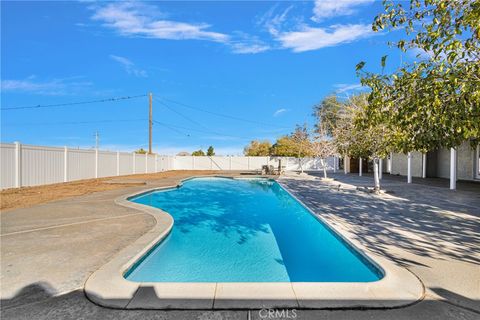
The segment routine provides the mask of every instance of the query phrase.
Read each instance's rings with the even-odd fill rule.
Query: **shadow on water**
[[[228,188],[220,186],[212,190],[210,184],[208,190],[200,186],[191,187],[192,182],[184,184],[181,188],[163,192],[150,194],[135,201],[144,204],[158,207],[172,215],[175,221],[174,228],[180,232],[187,234],[194,227],[202,226],[210,228],[213,232],[220,233],[227,237],[237,236],[239,244],[243,244],[260,232],[266,233],[270,232],[268,217],[257,210],[251,210],[257,205],[262,205],[262,201],[271,196],[271,182],[263,182],[243,180],[243,187],[237,185],[239,181],[226,180],[222,182],[228,184]],[[244,188],[246,183],[250,188]],[[235,199],[242,199],[241,203]],[[260,191],[261,197],[258,197]]]

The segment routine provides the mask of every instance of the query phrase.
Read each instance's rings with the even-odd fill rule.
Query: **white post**
[[[98,152],[98,148],[96,148],[95,151],[95,178],[98,178],[98,156],[99,158]]]
[[[457,170],[457,151],[455,148],[451,148],[450,153],[450,189],[452,190],[456,190]]]
[[[250,168],[250,156],[248,156],[247,159],[247,169],[249,172]]]
[[[348,156],[344,155],[344,174],[347,174],[347,157]]]
[[[15,187],[17,187],[17,188],[22,186],[22,161],[21,156],[22,150],[21,152],[22,147],[19,141],[15,142],[14,141],[15,147]]]
[[[390,174],[392,173],[392,169],[393,157],[393,151],[392,153],[391,151],[390,156],[388,160],[388,167],[387,169]]]
[[[132,153],[133,157],[133,166],[132,173],[135,174],[136,172],[136,157],[135,152]]]
[[[333,172],[336,173],[337,167],[337,157],[335,156],[333,156]]]
[[[195,170],[195,156],[192,156],[192,170]]]
[[[229,156],[229,169],[231,172],[232,168],[232,156]]]
[[[119,176],[120,174],[120,153],[118,150],[116,153],[116,175]]]
[[[145,173],[148,173],[148,153],[145,153]]]
[[[154,167],[155,173],[158,172],[158,156],[156,153],[154,157],[155,165]]]
[[[362,164],[363,166],[362,162],[362,158],[360,156],[359,161],[359,176],[362,176]]]
[[[379,180],[381,180],[383,176],[383,159],[381,158],[377,161],[379,161],[378,171],[380,172],[378,172],[379,176]]]
[[[65,145],[64,150],[64,177],[63,181],[66,182],[68,181],[68,149]]]
[[[412,183],[412,173],[411,162],[412,156],[411,152],[408,152],[407,157],[407,183]]]
[[[427,157],[425,153],[422,153],[422,178],[426,178],[427,162]]]

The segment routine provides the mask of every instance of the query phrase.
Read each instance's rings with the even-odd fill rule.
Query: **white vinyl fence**
[[[261,170],[262,166],[267,165],[278,167],[280,162],[282,167],[288,171],[298,171],[303,165],[303,170],[324,170],[320,159],[310,158],[301,159],[282,157],[209,156],[200,157],[184,156],[166,156],[106,151],[92,149],[90,150],[55,147],[33,146],[31,145],[0,143],[0,189],[48,184],[95,178],[119,176],[123,175],[160,172],[170,170],[220,170],[224,171],[233,170]],[[336,159],[332,157],[326,160],[327,171],[338,167]]]

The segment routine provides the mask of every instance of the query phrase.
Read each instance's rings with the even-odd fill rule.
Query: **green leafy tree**
[[[200,149],[201,150],[197,150],[193,152],[192,151],[192,156],[205,156],[205,155],[204,151]]]
[[[317,123],[315,126],[317,131],[321,131],[322,135],[326,133],[331,136],[333,135],[333,130],[339,117],[341,112],[345,105],[338,99],[336,95],[330,95],[325,97],[322,101],[313,107],[313,116],[317,118]]]
[[[303,158],[313,156],[311,145],[310,134],[306,125],[301,126],[297,125],[295,129],[291,134],[286,136],[280,137],[272,147],[272,154],[276,156],[280,156],[295,157],[299,159],[300,163],[301,172],[303,173]]]
[[[266,141],[262,141],[254,140],[255,141],[251,141],[249,145],[244,148],[244,155],[247,156],[267,156],[271,155],[271,150],[272,146],[270,142],[265,140]]]
[[[406,29],[406,36],[395,44],[401,51],[415,50],[421,53],[414,63],[403,65],[390,75],[377,74],[363,71],[364,62],[357,64],[357,70],[362,78],[362,84],[370,87],[369,105],[366,111],[365,125],[373,125],[382,117],[386,119],[388,128],[392,134],[391,145],[395,150],[404,152],[415,151],[425,152],[432,149],[456,147],[466,140],[470,140],[472,145],[476,145],[480,139],[480,2],[468,0],[411,0],[407,3],[401,2],[384,1],[385,12],[377,16],[373,24],[374,31],[399,29]],[[386,57],[381,60],[384,67]]]
[[[137,150],[136,149],[135,153],[140,154],[145,154],[148,152],[142,148],[141,148]]]
[[[214,156],[215,154],[213,146],[209,146],[207,150],[207,156]]]

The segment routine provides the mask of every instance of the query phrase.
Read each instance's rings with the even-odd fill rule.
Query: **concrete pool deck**
[[[436,188],[432,190],[422,185],[407,185],[401,182],[384,180],[385,188],[395,193],[378,196],[355,191],[353,186],[372,182],[371,178],[337,174],[338,181],[324,182],[317,180],[285,180],[290,190],[310,207],[318,209],[333,222],[343,225],[372,252],[385,256],[416,274],[426,286],[427,294],[424,300],[406,308],[387,310],[351,310],[345,311],[297,310],[297,319],[335,318],[378,319],[447,318],[474,319],[479,317],[480,271],[478,266],[480,259],[480,193],[458,191]],[[104,319],[113,318],[215,318],[247,319],[249,311],[165,311],[113,310],[97,306],[86,299],[82,291],[85,280],[97,269],[109,261],[121,250],[152,228],[154,222],[151,217],[132,209],[115,206],[112,201],[119,196],[152,187],[170,185],[176,179],[149,181],[147,186],[133,187],[62,200],[25,209],[20,209],[2,213],[2,268],[1,273],[2,317],[11,319],[20,318],[58,319],[79,317]],[[261,318],[258,312],[250,311],[251,318]],[[339,191],[336,187],[341,181],[344,185]]]

